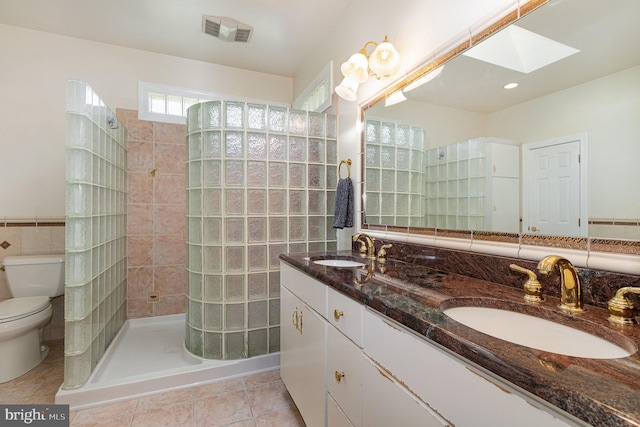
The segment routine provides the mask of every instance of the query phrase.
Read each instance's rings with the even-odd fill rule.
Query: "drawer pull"
[[[338,383],[340,383],[342,378],[346,375],[345,374],[344,372],[335,371],[335,378]]]
[[[298,312],[298,311],[297,307],[296,309],[292,314],[292,322],[295,328],[302,334],[302,311]]]
[[[334,311],[334,317],[336,321],[340,319],[344,314],[344,312],[340,310],[336,309]]]

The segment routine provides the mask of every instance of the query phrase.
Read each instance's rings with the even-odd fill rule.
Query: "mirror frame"
[[[508,250],[499,246],[504,243],[514,245],[516,256],[526,258],[536,254],[535,247],[551,247],[561,251],[572,251],[584,260],[576,264],[587,266],[587,258],[594,259],[599,258],[590,253],[593,251],[605,253],[602,260],[589,267],[640,275],[637,257],[640,253],[640,241],[603,238],[542,235],[536,234],[481,231],[373,224],[365,223],[364,195],[366,190],[365,185],[365,133],[365,111],[385,98],[445,64],[486,39],[551,1],[552,0],[529,0],[485,27],[476,34],[470,33],[470,37],[461,42],[454,40],[449,42],[449,49],[445,48],[443,53],[431,55],[426,58],[435,58],[420,63],[404,78],[394,82],[359,105],[360,137],[360,180],[361,202],[360,228],[371,233],[381,232],[383,237],[394,238],[387,233],[397,233],[406,240],[425,241],[431,242],[436,246],[466,249],[470,241],[480,241],[472,251],[501,255],[513,254],[514,249]],[[531,248],[533,253],[525,253],[522,244]],[[436,237],[447,242],[443,245],[436,242]],[[547,254],[548,249],[543,249],[541,253]]]

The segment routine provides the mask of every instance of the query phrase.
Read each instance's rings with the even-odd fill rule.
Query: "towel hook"
[[[340,174],[341,167],[343,163],[346,164],[347,168],[347,172],[348,174],[347,178],[350,178],[350,167],[352,163],[352,161],[349,157],[347,160],[342,160],[339,165],[337,174],[338,176],[338,180],[341,179],[341,172]]]

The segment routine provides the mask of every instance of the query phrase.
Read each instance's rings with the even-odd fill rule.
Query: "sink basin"
[[[502,340],[548,352],[583,358],[606,359],[622,358],[634,354],[636,350],[631,351],[598,336],[548,320],[517,312],[495,308],[471,306],[445,308],[443,312],[449,317],[473,329]]]
[[[340,268],[347,268],[364,266],[365,264],[360,263],[355,261],[342,259],[321,259],[317,260],[313,260],[312,262],[319,265],[335,267]]]

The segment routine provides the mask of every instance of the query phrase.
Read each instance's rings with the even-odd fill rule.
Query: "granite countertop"
[[[310,261],[316,258],[342,258],[367,263],[358,253],[347,251],[326,253],[284,254],[279,258],[298,269],[382,314],[393,319],[419,334],[585,422],[597,426],[640,426],[640,357],[636,351],[640,346],[640,326],[618,326],[607,321],[607,310],[587,305],[587,311],[577,315],[564,313],[558,307],[559,299],[548,296],[539,304],[525,303],[523,291],[507,286],[465,276],[438,271],[431,268],[390,259],[383,263],[376,262],[361,268],[338,268],[321,266]],[[631,356],[615,359],[590,359],[555,354],[507,342],[476,331],[457,322],[445,315],[441,310],[447,307],[469,304],[497,308],[504,308],[545,318],[598,335],[635,352]]]

